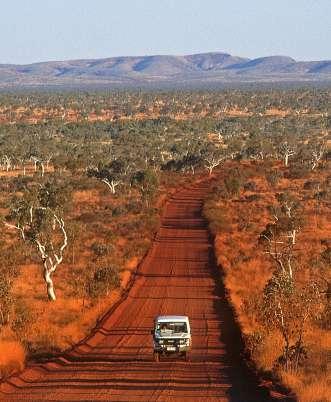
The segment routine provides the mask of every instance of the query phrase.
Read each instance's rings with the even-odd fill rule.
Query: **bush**
[[[224,182],[227,193],[231,197],[239,194],[241,186],[241,181],[239,177],[231,176],[224,178]]]
[[[283,174],[280,172],[275,170],[271,170],[265,174],[265,177],[269,185],[273,187],[277,185],[279,181],[283,178]]]
[[[256,191],[257,189],[256,183],[254,182],[247,182],[244,186],[244,190],[247,191]]]
[[[110,251],[110,247],[107,245],[102,243],[96,242],[94,242],[91,246],[91,248],[96,257],[101,257],[107,255]]]
[[[245,200],[248,202],[252,202],[257,201],[261,199],[261,196],[258,194],[252,194],[247,196],[246,195]]]
[[[115,207],[112,211],[112,216],[115,217],[125,214],[127,211],[125,207],[120,205],[120,206]]]
[[[112,266],[105,266],[97,269],[94,273],[88,284],[88,288],[87,290],[90,297],[95,298],[103,296],[107,294],[112,290],[120,286],[120,281],[119,272],[117,268]]]

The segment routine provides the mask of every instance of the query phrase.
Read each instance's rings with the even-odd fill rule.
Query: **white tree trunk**
[[[55,301],[56,299],[56,297],[54,289],[53,281],[51,277],[51,272],[48,270],[46,261],[45,263],[44,261],[44,279],[46,284],[47,290],[47,294],[50,301]]]
[[[286,153],[284,157],[284,161],[286,168],[288,165],[288,161],[289,155],[287,154]]]

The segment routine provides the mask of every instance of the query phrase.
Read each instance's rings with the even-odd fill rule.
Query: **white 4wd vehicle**
[[[185,360],[188,361],[188,353],[191,347],[191,334],[189,320],[187,316],[157,316],[154,321],[154,328],[151,332],[153,336],[154,352],[154,360],[159,362],[160,355],[178,354],[184,356]]]

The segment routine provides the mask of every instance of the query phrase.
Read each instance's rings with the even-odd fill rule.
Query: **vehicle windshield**
[[[162,334],[184,333],[187,333],[187,327],[186,322],[159,322],[156,327],[156,331],[160,332]]]

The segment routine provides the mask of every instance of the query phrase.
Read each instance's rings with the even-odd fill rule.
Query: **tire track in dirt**
[[[175,194],[166,205],[161,226],[150,250],[138,271],[134,282],[125,300],[103,320],[91,336],[67,353],[43,363],[31,365],[19,375],[12,377],[0,387],[0,399],[7,401],[133,401],[226,401],[243,402],[276,400],[268,396],[267,391],[258,385],[257,378],[246,367],[241,358],[241,338],[223,289],[220,274],[215,263],[212,244],[206,224],[201,214],[203,201],[210,187],[207,182],[199,182]],[[191,321],[193,346],[190,363],[178,359],[165,359],[158,363],[153,361],[151,330],[154,317],[160,314],[188,315]],[[280,395],[278,400],[287,400]]]

